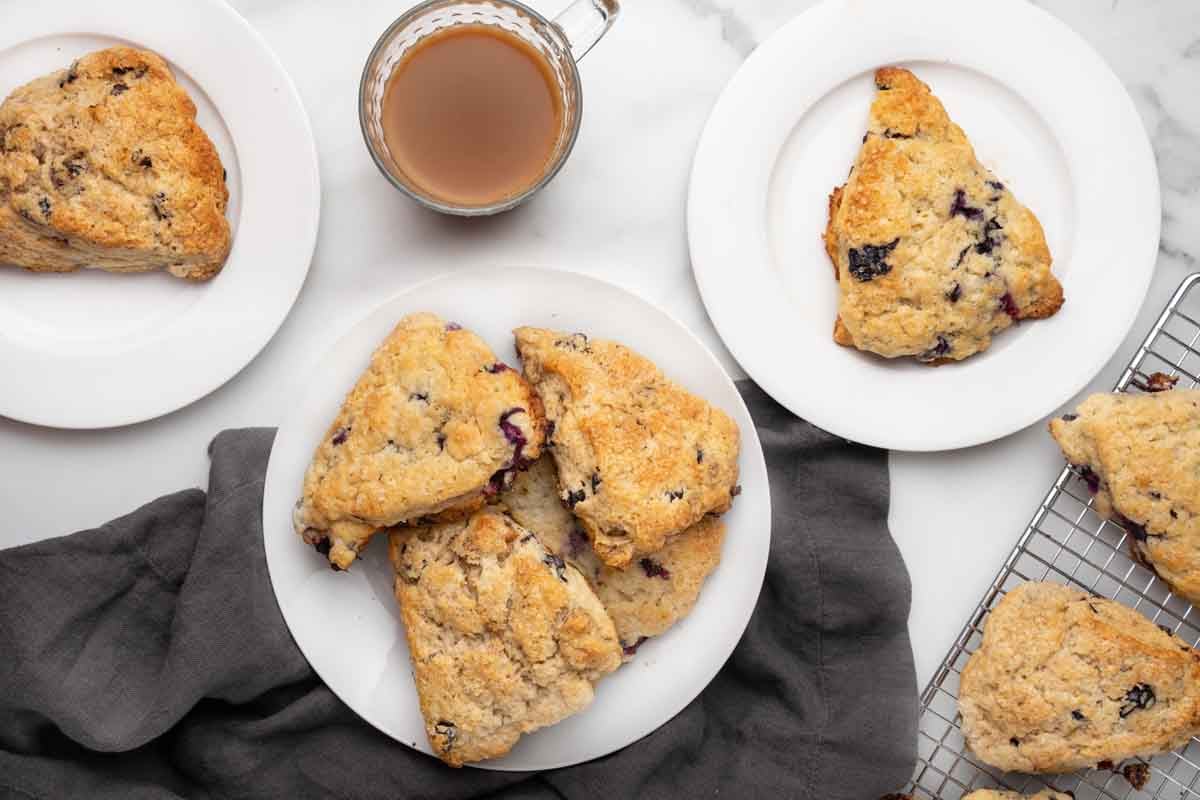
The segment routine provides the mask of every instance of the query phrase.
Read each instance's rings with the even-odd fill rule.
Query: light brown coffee
[[[383,96],[382,121],[385,142],[396,165],[413,183],[437,199],[458,205],[483,206],[510,198],[535,184],[548,167],[562,128],[562,101],[552,68],[533,47],[515,35],[493,26],[468,24],[449,27],[430,35],[413,46],[395,66]]]

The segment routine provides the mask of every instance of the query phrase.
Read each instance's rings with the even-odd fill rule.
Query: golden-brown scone
[[[706,578],[719,564],[725,531],[724,522],[711,515],[668,540],[662,550],[641,558],[622,569],[606,566],[599,560],[572,513],[566,509],[560,497],[556,470],[551,455],[545,454],[525,472],[519,474],[500,499],[514,520],[535,534],[546,548],[575,566],[589,582],[612,619],[626,659],[631,659],[644,639],[662,634],[692,610]]]
[[[1093,508],[1102,516],[1115,520],[1128,531],[1132,553],[1169,584],[1174,592],[1194,602],[1200,602],[1200,390],[1179,390],[1145,394],[1097,394],[1086,399],[1074,413],[1051,421],[1048,427],[1070,463],[1080,468],[1095,497]]]
[[[576,569],[545,549],[534,536],[500,512],[489,507],[462,521],[430,527],[395,529],[390,535],[389,554],[396,573],[395,594],[400,605],[428,738],[436,755],[451,766],[505,755],[523,734],[555,723],[585,708],[592,700],[594,683],[621,664],[621,652],[613,626],[596,596]]]
[[[203,281],[219,273],[231,248],[230,227],[225,215],[228,196],[224,170],[213,145],[195,120],[196,108],[159,55],[128,47],[115,47],[86,55],[67,68],[19,87],[0,106],[0,261],[35,271],[68,272],[87,266],[121,273],[164,269],[177,277]]]
[[[667,379],[651,361],[616,342],[525,326],[514,331],[525,374],[541,396],[549,420],[562,498],[579,519],[601,561],[617,569],[661,549],[669,537],[700,521],[706,515],[726,512],[736,491],[740,440],[737,425],[727,414]]]
[[[1002,770],[1031,773],[1063,773],[1138,756],[1144,758],[1185,745],[1200,727],[1200,654],[1132,609],[1077,589],[1046,583],[1025,583],[1010,591],[988,616],[980,647],[970,658],[961,675],[958,704],[966,743],[981,761]]]
[[[1046,789],[1031,795],[1025,795],[1017,792],[989,789],[975,791],[965,796],[962,800],[1074,800],[1074,795],[1067,792],[1061,792],[1051,789]]]
[[[877,94],[871,108],[869,128],[847,183],[831,193],[824,243],[840,287],[839,316],[833,333],[836,342],[888,357],[910,356],[929,363],[959,360],[988,348],[992,336],[1017,320],[1049,317],[1063,302],[1062,288],[1051,272],[1051,258],[1039,220],[979,161],[962,130],[952,122],[939,100],[909,70],[887,67],[875,72]]]
[[[318,447],[304,479],[302,496],[294,513],[294,527],[304,540],[326,555],[334,568],[347,569],[378,529],[406,522],[451,520],[477,509],[541,454],[545,425],[540,399],[519,372],[504,365],[477,335],[427,312],[405,316],[376,351]]]

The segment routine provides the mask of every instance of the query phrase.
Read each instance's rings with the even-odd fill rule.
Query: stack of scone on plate
[[[1125,759],[1145,758],[1183,746],[1200,731],[1200,653],[1166,627],[1156,625],[1136,610],[1078,589],[1049,583],[1026,583],[1011,590],[989,615],[980,646],[963,669],[958,704],[967,744],[981,761],[1003,770],[1030,773],[1062,773],[1088,768],[1112,768]],[[1051,432],[1094,496],[1092,509],[1125,528],[1132,554],[1181,596],[1195,602],[1200,590],[1200,391],[1172,389],[1176,379],[1157,373],[1140,385],[1145,393],[1093,395],[1074,412],[1049,423]],[[1122,770],[1135,786],[1146,778],[1145,764],[1132,763]]]
[[[295,530],[338,570],[348,569],[373,535],[385,529],[426,731],[435,754],[452,766],[506,754],[522,735],[559,721],[590,704],[594,683],[632,657],[644,639],[661,634],[692,609],[705,579],[717,566],[725,530],[720,518],[738,493],[739,430],[729,416],[667,379],[653,363],[618,343],[550,330],[520,327],[515,333],[524,374],[502,363],[478,336],[431,313],[405,316],[377,350],[315,451],[294,516]]]

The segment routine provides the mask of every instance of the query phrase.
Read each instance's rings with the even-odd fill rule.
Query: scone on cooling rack
[[[345,570],[378,529],[437,515],[449,519],[477,509],[541,453],[545,425],[539,398],[519,372],[504,365],[477,335],[427,312],[404,317],[374,353],[368,367],[352,389],[317,449],[303,481],[302,496],[294,513],[294,527],[304,540],[326,554],[333,567]]]
[[[1194,602],[1200,601],[1200,390],[1176,390],[1145,394],[1097,394],[1086,399],[1075,412],[1049,422],[1050,432],[1062,448],[1067,460],[1079,469],[1095,497],[1093,508],[1100,514],[1117,522],[1128,532],[1133,554],[1164,580],[1174,592]],[[1163,375],[1158,384],[1170,385]]]
[[[1135,757],[1147,757],[1183,746],[1200,727],[1200,653],[1132,609],[1077,589],[1037,582],[1017,586],[989,613],[981,643],[964,668],[959,689],[959,709],[967,745],[982,762],[1003,770],[1030,773],[1063,773]]]
[[[579,519],[599,559],[609,566],[621,568],[663,548],[669,537],[699,522],[705,515],[726,512],[737,490],[739,439],[738,427],[728,415],[666,378],[650,360],[615,342],[524,326],[515,331],[517,349],[527,377],[540,394],[549,421],[562,498]]]
[[[68,68],[37,79],[15,90],[0,106],[0,261],[34,271],[67,272],[86,266],[116,272],[137,272],[161,269],[184,279],[205,280],[219,273],[230,250],[230,227],[224,215],[228,198],[224,170],[212,143],[195,121],[196,108],[159,55],[128,47],[116,47],[87,54]]]
[[[1031,795],[1025,795],[1017,792],[991,789],[981,789],[964,796],[963,800],[1074,800],[1074,795],[1068,792],[1061,792],[1051,789],[1046,789]]]
[[[877,95],[871,107],[868,131],[846,184],[832,192],[824,241],[839,284],[840,296],[834,341],[889,358],[912,357],[925,362],[957,361],[989,348],[992,336],[1020,320],[1052,316],[1063,303],[1062,287],[1051,272],[1051,256],[1039,221],[976,157],[969,141],[928,88],[908,70],[888,67],[875,72]]]
[[[586,581],[575,568],[544,548],[535,536],[498,511],[489,507],[462,521],[392,531],[388,549],[395,572],[395,593],[400,606],[428,739],[436,755],[451,766],[505,755],[522,735],[557,722],[591,704],[595,682],[621,664],[621,649],[612,623]]]
[[[577,567],[590,584],[612,619],[626,659],[632,658],[640,644],[648,638],[662,634],[692,610],[707,577],[719,564],[726,526],[719,518],[708,516],[678,535],[671,537],[660,551],[643,557],[621,569],[606,566],[599,560],[573,514],[566,509],[560,497],[556,469],[548,453],[516,478],[500,499],[513,519],[536,535],[544,547]]]

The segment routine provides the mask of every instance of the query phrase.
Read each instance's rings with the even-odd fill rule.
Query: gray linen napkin
[[[209,491],[189,490],[166,496],[94,530],[0,552],[0,796],[21,798],[556,798],[781,797],[831,800],[875,798],[906,783],[915,759],[917,696],[906,622],[910,598],[909,578],[887,529],[888,481],[885,453],[842,441],[792,416],[748,381],[740,386],[759,430],[769,467],[774,515],[770,563],[755,613],[737,649],[712,684],[680,714],[656,732],[615,754],[579,766],[539,774],[450,769],[385,737],[363,722],[317,680],[283,624],[267,577],[260,522],[264,471],[274,431],[260,428],[222,432],[213,442]]]

